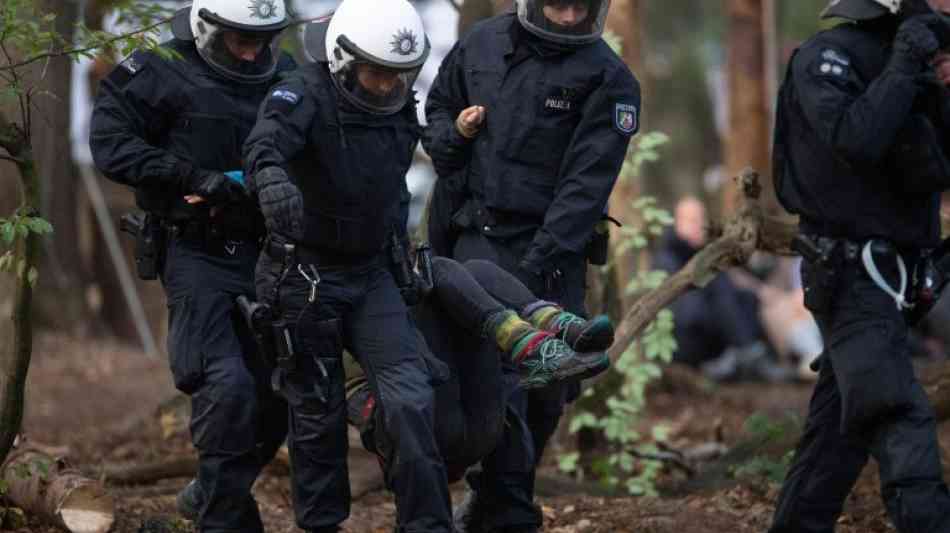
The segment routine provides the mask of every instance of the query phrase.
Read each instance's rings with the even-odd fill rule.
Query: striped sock
[[[553,333],[545,331],[533,330],[528,334],[523,336],[514,346],[511,350],[511,360],[515,363],[521,363],[531,351],[539,344],[547,339],[553,337]]]
[[[488,324],[491,324],[491,331],[500,349],[506,352],[510,351],[517,342],[534,330],[530,323],[522,319],[514,311],[504,311],[494,316],[489,318]]]
[[[539,329],[545,330],[554,318],[562,312],[560,308],[553,305],[542,307],[532,312],[528,319],[533,326]]]

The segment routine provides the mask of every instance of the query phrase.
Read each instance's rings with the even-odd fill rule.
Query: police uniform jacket
[[[779,95],[773,156],[773,171],[779,198],[788,210],[801,215],[802,232],[862,241],[872,237],[887,239],[904,248],[933,247],[939,240],[939,192],[949,186],[950,170],[945,165],[943,133],[946,129],[945,107],[950,93],[936,83],[932,74],[912,76],[886,68],[897,19],[842,25],[816,34],[795,52]]]
[[[267,93],[269,83],[241,84],[225,78],[212,70],[200,56],[192,42],[174,39],[161,46],[179,54],[180,58],[166,59],[147,51],[137,51],[124,61],[101,83],[91,121],[90,146],[97,167],[111,180],[135,187],[137,202],[142,209],[177,220],[207,219],[211,209],[203,204],[189,205],[182,198],[190,191],[184,190],[182,177],[193,176],[197,169],[224,172],[242,170],[241,148],[255,121],[258,108]],[[263,233],[263,221],[249,196],[246,200],[215,208],[215,226],[240,232]],[[284,53],[278,64],[278,72],[292,69],[295,63]]]
[[[305,215],[303,246],[349,256],[369,256],[381,251],[388,235],[401,218],[401,207],[407,206],[409,194],[405,179],[420,135],[414,98],[410,98],[403,110],[391,115],[375,115],[356,109],[340,96],[331,79],[327,63],[318,62],[303,66],[274,86],[262,105],[258,121],[245,144],[246,172],[251,175],[271,166],[283,168],[303,194]]]
[[[428,124],[423,141],[440,177],[462,174],[465,194],[493,214],[498,226],[477,224],[477,229],[492,238],[530,231],[535,236],[522,263],[536,272],[557,264],[564,254],[582,254],[596,223],[600,220],[624,159],[629,140],[639,127],[640,94],[637,79],[603,40],[575,49],[548,44],[523,29],[513,13],[478,22],[455,46],[443,62],[426,104]],[[486,106],[486,120],[475,139],[461,137],[454,125],[459,112],[472,105]]]

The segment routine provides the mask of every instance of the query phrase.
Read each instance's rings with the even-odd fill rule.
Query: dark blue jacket
[[[239,84],[214,72],[198,54],[193,43],[174,39],[162,45],[181,55],[178,59],[164,59],[151,52],[137,51],[117,66],[100,85],[91,121],[90,146],[96,165],[108,179],[134,187],[138,205],[148,211],[178,219],[208,218],[209,206],[189,205],[184,202],[183,178],[195,173],[196,169],[225,172],[242,169],[242,146],[256,120],[257,111],[267,92],[269,83]],[[215,224],[263,233],[263,221],[249,196],[245,201],[217,207]],[[294,68],[293,59],[283,53],[277,73]]]
[[[457,43],[442,64],[426,103],[428,126],[422,139],[441,179],[462,180],[463,195],[484,209],[471,226],[492,238],[532,232],[535,237],[522,263],[533,271],[552,270],[564,254],[583,254],[596,222],[600,220],[626,154],[629,139],[638,130],[641,101],[638,82],[626,66],[602,39],[581,48],[556,47],[524,31],[513,13],[481,21]],[[464,139],[453,124],[460,111],[472,105],[486,106],[486,121],[475,140]]]

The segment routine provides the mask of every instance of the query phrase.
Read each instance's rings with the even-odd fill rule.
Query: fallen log
[[[84,476],[68,468],[66,464],[36,450],[26,449],[13,452],[0,470],[0,477],[6,484],[6,497],[16,506],[46,522],[76,533],[107,533],[115,520],[115,502],[101,482]]]

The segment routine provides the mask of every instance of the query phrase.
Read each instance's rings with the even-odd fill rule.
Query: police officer
[[[382,411],[389,449],[381,451],[389,466],[387,483],[396,496],[398,531],[451,532],[450,502],[445,470],[433,433],[433,382],[438,376],[424,357],[426,348],[410,325],[407,310],[383,252],[407,191],[405,179],[419,136],[412,86],[430,50],[420,17],[406,0],[344,0],[327,24],[321,50],[308,50],[308,56],[322,60],[302,67],[271,89],[245,147],[246,168],[270,233],[257,269],[257,297],[275,307],[286,325],[287,352],[295,353],[295,370],[289,373],[285,387],[299,398],[290,401],[291,418],[288,442],[293,464],[293,497],[298,526],[313,531],[335,531],[349,513],[350,497],[346,461],[347,445],[342,354],[344,347],[358,356]]]
[[[824,337],[826,349],[802,437],[776,506],[772,533],[832,532],[845,500],[870,455],[879,463],[883,498],[890,518],[900,532],[950,532],[950,500],[943,479],[933,411],[915,375],[908,353],[906,313],[910,305],[922,305],[932,273],[927,252],[939,243],[939,193],[950,186],[946,147],[948,90],[936,83],[930,63],[939,49],[947,45],[948,25],[931,8],[950,9],[950,2],[933,0],[836,0],[825,10],[824,17],[842,17],[850,21],[817,34],[795,51],[779,95],[773,166],[778,196],[787,209],[800,215],[800,232],[795,245],[805,258],[802,269],[806,306],[812,311]],[[918,282],[904,290],[909,278]]]
[[[586,251],[620,170],[630,138],[638,130],[640,97],[637,80],[601,38],[610,0],[517,0],[517,14],[504,14],[480,23],[458,42],[444,61],[428,97],[426,112],[429,125],[423,141],[440,177],[431,208],[430,233],[451,236],[438,251],[459,260],[486,259],[517,275],[538,297],[559,303],[576,314],[584,314]],[[479,500],[487,505],[470,517],[486,517],[491,528],[532,531],[540,524],[540,515],[532,503],[534,464],[556,427],[570,388],[553,387],[513,400],[527,420],[534,438],[534,449],[522,454],[500,448],[493,459],[506,464],[486,465]]]
[[[138,205],[160,220],[161,232],[167,236],[161,275],[169,305],[169,357],[176,388],[192,397],[191,434],[199,455],[198,479],[183,492],[185,502],[202,500],[197,512],[200,531],[263,531],[250,489],[262,467],[271,458],[286,436],[286,404],[272,394],[252,337],[236,314],[235,297],[253,294],[253,272],[264,228],[262,219],[241,184],[241,146],[254,123],[259,106],[278,72],[294,67],[289,57],[279,53],[277,36],[289,23],[283,0],[253,0],[250,5],[226,0],[198,0],[177,13],[172,24],[174,38],[161,47],[178,55],[174,59],[139,50],[117,66],[100,87],[92,119],[90,144],[97,167],[110,179],[134,187]]]

